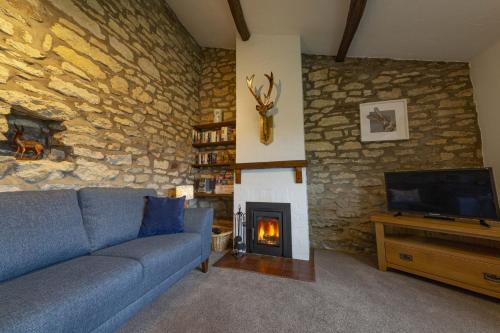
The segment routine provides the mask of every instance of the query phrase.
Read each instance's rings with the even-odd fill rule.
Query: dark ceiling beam
[[[240,0],[228,0],[228,2],[235,24],[237,29],[243,41],[247,41],[250,37],[250,33],[244,17],[243,12],[241,5]]]
[[[336,62],[343,62],[345,59],[352,41],[358,28],[360,22],[363,15],[367,0],[351,0],[350,3],[348,15],[344,32],[342,40],[339,49],[335,58]]]

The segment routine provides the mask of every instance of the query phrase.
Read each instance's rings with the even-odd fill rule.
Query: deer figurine
[[[253,80],[256,75],[252,75],[250,78],[246,78],[248,88],[256,100],[258,104],[256,106],[256,110],[258,111],[260,118],[260,142],[266,145],[270,144],[273,140],[273,116],[268,114],[268,111],[274,107],[274,103],[271,99],[271,95],[274,85],[274,77],[272,71],[270,75],[266,74],[265,75],[269,82],[269,87],[267,92],[264,96],[263,101],[260,94],[257,89],[253,87]]]
[[[16,158],[23,159],[24,154],[27,152],[33,152],[33,159],[38,159],[42,157],[44,152],[44,146],[40,143],[36,141],[32,140],[23,140],[24,129],[24,125],[19,128],[15,123],[14,125],[15,131],[13,141],[16,145],[17,149],[15,154]]]

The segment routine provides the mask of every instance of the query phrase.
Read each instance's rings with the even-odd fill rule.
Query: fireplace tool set
[[[234,214],[233,225],[234,235],[235,235],[233,243],[233,255],[237,257],[243,257],[246,253],[246,242],[245,244],[246,236],[246,214],[241,211],[241,206],[238,207],[238,213]]]

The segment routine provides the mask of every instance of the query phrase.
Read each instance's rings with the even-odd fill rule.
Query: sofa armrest
[[[207,260],[211,252],[212,229],[213,219],[214,213],[213,208],[190,208],[185,210],[184,223],[184,228],[185,232],[193,233],[197,233],[201,234],[201,240],[202,250],[201,248],[202,261]]]

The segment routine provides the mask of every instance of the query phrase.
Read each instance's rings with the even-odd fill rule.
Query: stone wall
[[[309,214],[313,247],[358,252],[374,252],[373,226],[368,222],[370,214],[385,210],[385,196],[383,182],[383,171],[446,168],[475,167],[482,166],[480,134],[473,99],[468,65],[464,63],[453,63],[391,60],[383,59],[347,59],[345,63],[335,63],[333,57],[303,55],[303,69],[306,145],[308,164],[308,176]],[[359,103],[394,99],[407,98],[410,133],[410,140],[400,141],[364,143],[360,142],[359,115]]]
[[[235,50],[231,50],[214,48],[203,48],[202,55],[202,75],[200,87],[200,113],[202,122],[209,122],[213,121],[213,109],[220,109],[224,110],[224,120],[228,120],[235,119],[236,105],[236,57]]]
[[[11,156],[0,157],[0,190],[37,189],[90,186],[119,186],[150,187],[162,192],[176,185],[192,181],[189,173],[194,153],[190,144],[191,124],[199,122],[199,81],[201,69],[201,49],[180,23],[163,0],[87,0],[83,1],[39,0],[3,0],[0,15],[0,140],[5,141],[8,130],[7,117],[12,114],[59,122],[62,130],[54,135],[54,141],[68,148],[70,153],[37,161],[15,161]]]
[[[11,156],[0,156],[0,190],[39,189],[91,186],[118,186],[151,187],[163,193],[175,185],[192,182],[190,166],[195,155],[190,143],[191,124],[212,120],[213,108],[224,108],[226,120],[235,116],[235,51],[219,49],[201,49],[185,30],[163,0],[64,1],[56,0],[5,0],[0,11],[0,141],[6,142],[12,131],[8,120],[31,118],[54,126],[54,143],[64,151],[55,150],[41,161],[17,161]],[[330,56],[303,56],[306,142],[307,146],[311,239],[314,247],[372,253],[374,241],[368,215],[384,209],[383,171],[476,166],[482,165],[481,146],[467,64],[369,59],[350,59],[338,65]],[[398,98],[408,98],[411,140],[398,142],[360,143],[359,128],[359,103]],[[232,205],[219,201],[200,201],[197,205],[217,207],[222,215],[231,213]]]

